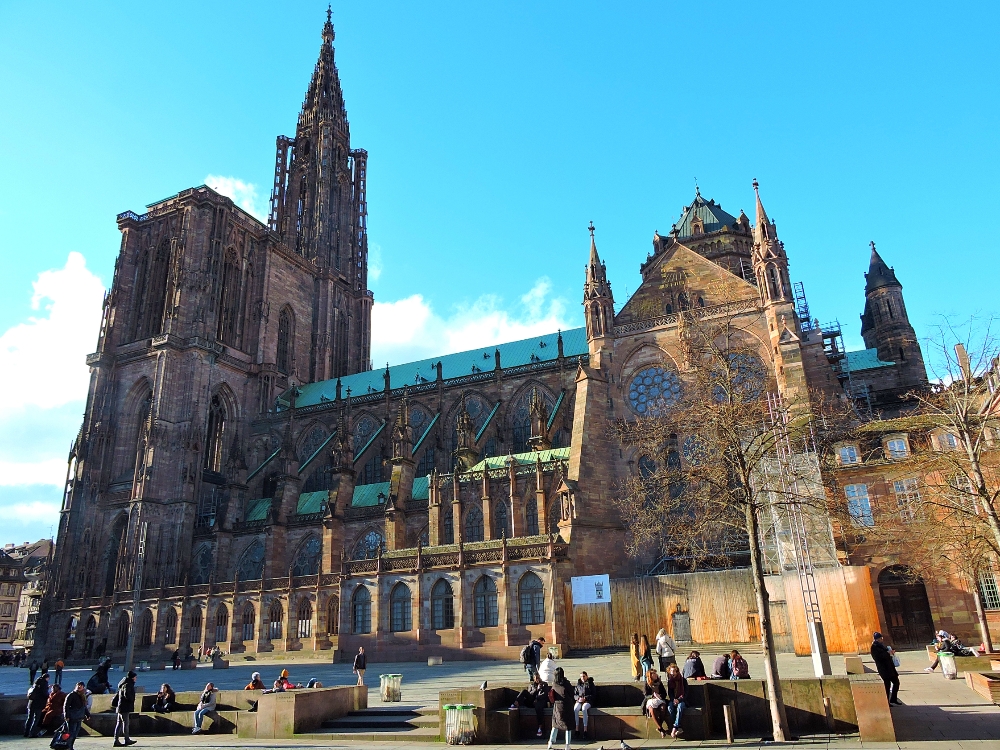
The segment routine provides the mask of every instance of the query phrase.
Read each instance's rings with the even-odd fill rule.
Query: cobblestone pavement
[[[985,701],[966,687],[964,680],[948,681],[938,672],[930,675],[922,670],[928,663],[922,650],[902,653],[900,700],[906,705],[893,709],[898,743],[862,743],[856,738],[814,736],[793,744],[797,747],[822,748],[1000,748],[1000,708]],[[519,664],[507,662],[453,662],[430,668],[425,663],[405,662],[401,663],[370,663],[366,681],[371,689],[369,705],[381,705],[377,693],[379,673],[403,673],[403,702],[408,705],[436,705],[439,689],[479,685],[484,681],[520,681],[525,676]],[[243,688],[252,671],[260,671],[266,681],[272,681],[282,669],[289,669],[293,680],[304,682],[314,676],[328,686],[355,682],[349,665],[315,661],[269,661],[236,663],[228,670],[214,670],[207,664],[194,671],[141,672],[139,682],[149,691],[157,689],[160,682],[166,680],[177,690],[200,690],[208,680],[225,689]],[[228,736],[211,735],[198,737],[143,737],[135,748],[235,748],[239,747],[320,748],[428,748],[428,743],[305,743],[298,741],[247,742]],[[628,679],[629,663],[625,653],[560,660],[568,676],[575,677],[584,668],[600,683]],[[28,685],[27,671],[0,667],[0,691],[7,694],[25,693]],[[786,677],[812,676],[811,660],[784,654],[779,656],[779,672]],[[659,740],[628,741],[633,748],[728,746],[720,741],[703,742]],[[0,737],[3,748],[45,750],[47,741]],[[80,750],[110,746],[110,738],[81,738],[77,745]],[[89,677],[90,669],[66,669],[63,686]],[[754,677],[763,673],[762,657],[758,654],[746,654]],[[738,740],[735,747],[748,748],[765,746],[758,740]],[[843,658],[832,656],[834,674],[844,674]],[[544,742],[531,739],[517,744],[522,747],[545,747]],[[600,749],[602,743],[573,742],[573,747]],[[701,656],[710,665],[716,654],[708,647]],[[606,741],[602,745],[608,750],[618,749],[618,743]]]

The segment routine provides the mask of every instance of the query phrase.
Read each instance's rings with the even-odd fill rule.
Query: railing
[[[758,300],[743,300],[715,306],[702,308],[693,308],[685,312],[700,320],[704,320],[729,315],[760,310]],[[615,326],[614,333],[618,335],[647,330],[655,327],[677,325],[679,312]]]

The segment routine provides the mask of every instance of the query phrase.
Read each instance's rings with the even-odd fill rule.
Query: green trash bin
[[[448,745],[469,745],[474,744],[476,731],[475,723],[475,706],[470,704],[448,704],[443,707],[445,711],[445,738]]]

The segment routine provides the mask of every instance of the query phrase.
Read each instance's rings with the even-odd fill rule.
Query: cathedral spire
[[[612,290],[606,276],[606,268],[599,256],[596,245],[594,224],[590,222],[588,229],[590,233],[590,253],[584,288],[584,307],[588,340],[593,348],[599,349],[603,347],[604,339],[612,333],[614,322],[614,302]]]
[[[759,193],[759,184],[755,177],[752,184],[755,193],[756,205],[756,221],[754,231],[755,241],[759,243],[769,240],[776,239],[776,231],[773,225],[770,221],[762,204]]]

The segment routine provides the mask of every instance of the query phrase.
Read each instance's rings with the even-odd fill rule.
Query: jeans
[[[203,708],[197,709],[194,713],[194,723],[196,728],[201,729],[202,727],[204,716],[214,713],[214,709]]]
[[[543,697],[539,696],[537,697],[527,692],[527,690],[522,690],[515,699],[514,703],[518,705],[522,705],[529,708],[534,708],[540,728],[543,721],[545,708],[547,707],[547,700]]]
[[[588,727],[588,712],[592,706],[589,702],[581,702],[577,701],[574,706],[574,716],[578,713],[581,714],[583,730],[586,731]]]
[[[62,668],[56,668],[54,674],[54,684],[61,686],[62,676]]]
[[[67,750],[72,750],[75,742],[81,730],[82,724],[82,720],[67,720],[68,725],[69,737]]]
[[[537,665],[529,663],[524,665],[524,668],[529,678],[529,682],[533,681],[534,676],[537,672]]]
[[[670,721],[674,728],[680,728],[682,715],[685,707],[685,702],[682,700],[675,704],[673,701],[669,701],[667,705],[667,709]]]
[[[121,736],[126,740],[130,739],[129,722],[130,714],[126,713],[119,713],[117,716],[114,733],[114,739],[117,740]]]
[[[43,707],[35,708],[30,707],[24,728],[24,737],[35,737],[40,729],[41,717],[43,711]]]
[[[559,730],[555,727],[552,727],[549,739],[548,747],[552,747],[557,741],[558,734]],[[572,732],[568,729],[564,731],[565,739],[565,747],[569,749],[571,742]]]

